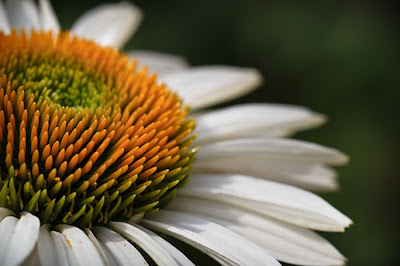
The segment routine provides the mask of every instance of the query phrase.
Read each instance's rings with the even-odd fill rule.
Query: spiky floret
[[[181,100],[164,85],[157,83],[156,75],[148,76],[146,68],[136,72],[136,64],[114,49],[101,47],[92,42],[74,37],[67,32],[56,35],[42,32],[31,32],[28,37],[24,32],[19,34],[14,31],[8,35],[0,34],[0,207],[8,208],[18,213],[24,210],[37,215],[43,223],[66,223],[86,227],[99,223],[106,223],[111,219],[126,219],[139,212],[152,212],[166,204],[174,197],[176,189],[188,180],[188,171],[193,161],[194,150],[188,150],[196,135],[191,134],[195,125],[193,119],[185,119],[189,109],[183,106]]]

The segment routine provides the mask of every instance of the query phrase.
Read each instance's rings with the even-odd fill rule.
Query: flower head
[[[129,54],[137,59],[132,61],[118,50],[134,31],[141,18],[141,12],[131,4],[125,3],[100,6],[79,19],[69,32],[60,32],[58,21],[48,0],[40,0],[38,9],[32,0],[0,2],[0,264],[18,265],[24,262],[43,264],[117,264],[130,265],[151,261],[161,265],[190,265],[191,261],[180,251],[159,235],[173,237],[193,246],[222,264],[255,265],[277,265],[276,259],[295,264],[343,264],[345,258],[324,239],[309,229],[342,232],[352,221],[316,195],[300,188],[325,190],[336,188],[335,172],[326,165],[346,163],[348,157],[335,150],[310,143],[283,138],[296,131],[318,125],[324,117],[301,107],[267,104],[238,105],[214,111],[195,112],[202,108],[243,95],[257,86],[262,81],[257,70],[224,66],[189,68],[185,61],[177,57],[146,52],[134,52]],[[160,81],[143,66],[143,62],[152,70],[158,69]],[[188,104],[194,112],[190,116]]]
[[[155,75],[148,77],[146,71],[135,72],[135,62],[130,63],[126,57],[111,49],[101,47],[90,41],[82,40],[61,32],[54,41],[51,33],[31,32],[29,38],[23,33],[19,35],[14,31],[7,35],[0,34],[1,77],[0,82],[0,146],[3,152],[2,165],[5,180],[2,186],[1,206],[18,213],[22,210],[38,215],[42,223],[67,223],[85,227],[92,224],[105,223],[118,216],[122,219],[143,211],[153,211],[173,196],[178,184],[185,182],[194,152],[187,152],[195,136],[187,137],[194,128],[193,120],[185,119],[188,109],[183,107],[178,97],[163,85],[157,84]]]

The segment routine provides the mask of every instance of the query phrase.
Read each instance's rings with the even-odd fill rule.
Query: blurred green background
[[[355,224],[343,234],[324,234],[349,260],[348,265],[396,265],[399,246],[399,238],[397,197],[399,185],[397,160],[399,144],[397,126],[399,121],[396,115],[399,97],[400,57],[398,28],[399,22],[395,6],[389,1],[250,1],[223,0],[182,1],[149,0],[133,2],[143,9],[145,18],[135,37],[130,41],[126,49],[142,49],[166,52],[185,56],[192,65],[223,64],[254,67],[260,70],[265,78],[264,85],[253,93],[234,102],[276,102],[303,105],[329,116],[329,123],[322,127],[311,131],[301,133],[295,136],[337,148],[351,156],[350,165],[338,169],[340,175],[341,191],[321,195],[354,220]],[[106,1],[54,1],[54,6],[64,29],[70,27],[76,18],[86,10]]]

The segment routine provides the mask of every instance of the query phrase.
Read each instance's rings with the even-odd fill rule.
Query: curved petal
[[[144,265],[148,264],[140,253],[134,246],[121,236],[117,233],[107,228],[102,226],[98,226],[93,228],[92,230],[95,235],[100,243],[105,246],[117,264],[118,265]]]
[[[283,135],[287,135],[296,131],[317,126],[323,123],[326,119],[323,115],[315,113],[306,108],[296,106],[273,104],[242,104],[203,113],[199,115],[195,115],[197,128],[200,133],[196,140],[200,144],[212,142],[219,140],[225,140],[228,138],[234,138],[252,136],[255,132],[268,136],[279,137]]]
[[[7,208],[0,207],[0,222],[5,218],[9,216],[15,216],[15,213],[9,209]]]
[[[30,255],[34,248],[37,242],[39,235],[40,222],[37,217],[28,213],[24,213],[17,223],[13,231],[11,239],[8,244],[8,248],[7,255],[1,265],[19,265]]]
[[[50,234],[52,238],[54,243],[57,261],[56,265],[61,266],[78,265],[78,262],[73,252],[71,247],[64,236],[59,232],[57,231],[51,231]]]
[[[56,265],[57,261],[57,256],[56,258],[57,253],[55,249],[55,245],[52,237],[50,233],[51,227],[51,225],[47,224],[45,224],[40,227],[37,249],[40,265],[47,266],[49,266]]]
[[[336,171],[326,166],[317,163],[301,162],[294,162],[266,160],[263,158],[255,158],[251,160],[244,160],[239,157],[222,157],[214,160],[197,160],[192,169],[192,173],[221,173],[238,174],[256,177],[291,185],[305,189],[319,192],[324,191],[333,191],[338,189],[339,185],[337,181],[337,175]]]
[[[38,249],[38,245],[36,245],[32,252],[30,254],[25,260],[22,264],[18,264],[21,266],[41,265],[40,266],[42,265],[40,260],[39,259]]]
[[[63,224],[59,224],[54,228],[58,231],[65,237],[71,248],[78,262],[83,265],[105,265],[102,258],[93,244],[82,230],[74,226]]]
[[[138,60],[138,64],[139,68],[144,66],[148,67],[150,73],[157,73],[158,77],[162,80],[162,76],[170,73],[177,72],[181,71],[189,67],[189,65],[186,60],[186,59],[180,56],[168,54],[158,52],[146,51],[142,51],[136,50],[128,52],[128,56],[132,59]]]
[[[7,14],[6,10],[1,0],[0,2],[0,31],[2,31],[6,34],[9,34],[10,32],[10,26],[8,21]]]
[[[239,235],[213,222],[190,215],[177,212],[165,211],[160,210],[142,220],[142,224],[147,227],[177,238],[193,246],[210,256],[223,265],[279,265],[279,263],[269,255],[266,251]]]
[[[198,67],[193,67],[186,70],[168,75],[164,75],[162,79],[172,90],[177,91],[180,96],[184,99],[184,103],[190,105],[193,109],[193,110],[210,106],[237,98],[250,92],[260,85],[262,80],[260,73],[254,69],[226,66],[202,66]]]
[[[57,17],[52,6],[50,1],[48,0],[39,0],[40,21],[41,27],[42,29],[47,31],[51,30],[56,32],[60,30],[60,25]]]
[[[23,29],[28,32],[33,28],[36,29],[40,29],[40,25],[39,14],[36,3],[32,0],[7,0],[6,3],[7,12],[9,19],[10,27],[19,30]]]
[[[269,138],[260,139],[256,138],[250,139],[235,139],[204,145],[202,147],[197,154],[198,160],[209,161],[226,158],[238,158],[249,161],[252,160],[266,160],[290,163],[291,161],[298,162],[319,163],[336,164],[334,165],[346,164],[348,161],[348,157],[342,153],[334,149],[326,147],[313,143],[291,139]]]
[[[185,266],[194,266],[194,264],[180,251],[168,242],[150,230],[144,227],[137,224],[134,225],[144,232],[145,232],[150,236],[165,250],[171,255],[178,265]]]
[[[110,222],[109,227],[123,236],[129,239],[136,244],[148,254],[154,261],[158,265],[178,265],[172,257],[152,238],[145,232],[136,226],[135,225],[122,222]]]
[[[105,265],[110,266],[117,265],[112,256],[108,251],[106,247],[105,247],[101,244],[90,230],[86,228],[85,231],[85,232],[89,239],[90,239],[97,250],[102,257],[105,262]]]
[[[0,265],[4,265],[4,261],[6,256],[7,256],[7,252],[9,249],[9,244],[13,235],[14,230],[16,225],[18,221],[18,219],[12,216],[8,216],[1,221],[0,226]]]
[[[136,30],[143,16],[141,10],[129,2],[122,2],[114,4],[106,4],[100,5],[84,13],[74,24],[71,29],[72,32],[77,35],[85,38],[93,40],[99,44],[105,46],[111,46],[116,48],[120,48],[129,40]]]
[[[214,200],[227,203],[259,213],[267,215],[286,222],[313,229],[327,231],[344,231],[344,228],[349,226],[352,222],[349,218],[337,210],[317,195],[301,189],[286,185],[252,177],[236,175],[193,175],[190,181],[186,186],[179,190],[180,195],[191,197]]]
[[[277,259],[288,263],[304,265],[336,265],[343,264],[345,259],[329,242],[317,234],[310,230],[296,226],[291,225],[248,210],[227,204],[218,202],[214,202],[206,199],[196,199],[185,197],[177,197],[167,208],[174,211],[187,213],[195,215],[211,220],[232,230],[264,248]]]

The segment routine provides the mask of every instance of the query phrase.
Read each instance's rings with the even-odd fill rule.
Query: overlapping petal
[[[237,98],[250,92],[256,88],[261,84],[262,80],[260,73],[256,69],[243,68],[228,66],[200,66],[189,68],[189,69],[168,75],[163,75],[163,80],[168,86],[172,88],[184,99],[185,103],[191,106],[193,110],[210,106]]]
[[[96,248],[84,232],[80,229],[74,226],[64,224],[60,224],[54,228],[63,235],[67,241],[75,257],[80,264],[87,265],[105,265],[104,261],[101,258],[100,254],[98,253]]]
[[[167,252],[148,234],[144,231],[138,226],[122,222],[110,222],[109,227],[124,236],[141,247],[154,261],[158,265],[166,265],[164,266],[171,265],[178,265],[168,252]]]
[[[114,231],[105,227],[100,227],[93,228],[93,232],[97,238],[100,244],[106,248],[113,258],[117,265],[140,265],[147,264],[146,261],[138,250],[132,245],[124,238]]]
[[[54,243],[56,254],[55,252],[57,260],[56,265],[78,265],[78,262],[74,254],[70,245],[67,241],[66,239],[60,232],[56,231],[51,231],[50,233]]]
[[[240,158],[219,158],[221,159],[209,160],[198,160],[192,169],[196,173],[226,173],[246,175],[270,180],[291,185],[305,189],[315,191],[335,191],[339,186],[337,179],[337,174],[335,170],[327,166],[322,165],[318,163],[300,162],[290,162],[282,161],[280,162],[272,160],[268,161],[260,159],[244,160]]]
[[[107,265],[117,265],[115,261],[110,253],[104,245],[99,242],[99,241],[93,233],[92,231],[86,228],[85,230],[84,230],[89,239],[90,239],[97,250],[99,254],[102,258],[106,266]]]
[[[51,225],[47,224],[40,226],[39,236],[37,244],[38,254],[40,263],[44,266],[47,266],[56,265],[57,261],[57,252],[55,249],[55,244],[52,237],[50,233]]]
[[[177,200],[170,204],[167,209],[178,212],[182,212],[198,216],[213,221],[230,229],[252,241],[265,249],[276,258],[291,263],[305,265],[342,264],[345,258],[326,240],[310,230],[289,224],[269,217],[250,210],[220,202],[214,201],[207,199],[200,199],[180,196]]]
[[[227,229],[222,226],[205,219],[190,215],[178,212],[166,211],[158,211],[141,222],[147,227],[177,238],[191,245],[207,254],[223,265],[281,265],[263,249],[232,231]]]
[[[297,140],[290,139],[272,138],[258,139],[260,138],[246,138],[244,139],[238,139],[222,141],[208,145],[203,145],[197,156],[201,160],[213,160],[223,158],[238,158],[250,160],[256,159],[259,160],[267,160],[293,162],[323,163],[335,165],[339,165],[347,163],[349,157],[334,149],[326,147],[313,143]]]
[[[1,234],[0,241],[0,265],[3,265],[6,256],[9,249],[9,244],[11,240],[13,232],[18,221],[18,219],[12,216],[7,216],[1,221],[0,226],[0,236]]]
[[[186,266],[190,266],[194,265],[184,254],[167,241],[162,238],[155,233],[151,231],[146,228],[139,225],[135,223],[135,226],[140,228],[141,230],[145,232],[150,236],[167,252],[171,255],[178,265]]]
[[[325,119],[323,115],[313,112],[306,108],[297,106],[274,104],[241,104],[201,113],[195,116],[198,130],[200,134],[196,140],[200,144],[204,144],[228,139],[253,136],[274,137],[280,137],[285,136],[300,130],[317,126],[323,123]]]
[[[304,227],[318,230],[329,231],[342,231],[352,223],[350,219],[341,213],[317,195],[301,189],[278,183],[247,176],[235,175],[217,175],[203,174],[201,175],[193,175],[190,183],[179,191],[180,195],[205,199],[209,199],[230,204],[270,216],[283,221]]]
[[[0,255],[1,262],[0,263],[2,265],[18,265],[24,261],[30,254],[33,250],[35,246],[39,236],[39,231],[40,223],[39,219],[35,216],[28,213],[24,213],[22,218],[16,221],[14,217],[7,217],[0,225],[4,223],[6,219],[12,219],[11,223],[14,225],[15,222],[15,227],[9,225],[5,225],[4,228],[9,230],[8,234],[12,233],[9,238],[6,237],[7,244],[6,253],[5,257]],[[4,238],[2,232],[0,235]]]

